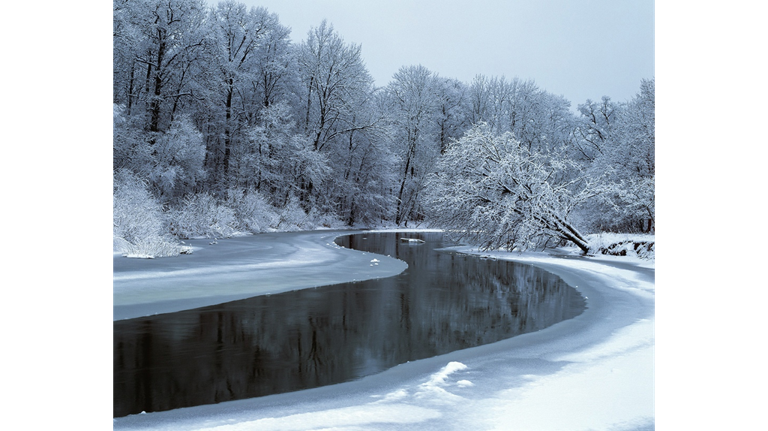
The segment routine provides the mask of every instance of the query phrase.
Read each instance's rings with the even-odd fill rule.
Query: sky
[[[272,396],[119,418],[112,423],[114,430],[162,429],[170,431],[198,429],[221,431],[335,429],[339,430],[424,429],[459,429],[502,430],[514,424],[516,429],[543,430],[645,430],[656,421],[654,376],[655,334],[655,269],[655,263],[631,256],[565,260],[542,253],[481,252],[466,246],[454,250],[541,266],[578,290],[587,300],[588,308],[577,317],[525,335],[404,364],[351,382]],[[367,264],[373,255],[334,247],[328,241],[336,234],[323,231],[252,236],[241,240],[223,239],[213,247],[200,240],[195,254],[208,263],[201,266],[189,261],[198,279],[214,282],[220,292],[235,293],[239,288],[220,281],[222,272],[231,271],[231,263],[252,265],[243,271],[258,271],[261,280],[279,286],[292,280],[298,271],[307,270],[337,281],[348,281],[351,275],[333,265],[355,272],[380,271]],[[115,263],[119,280],[115,297],[131,294],[164,307],[168,304],[158,294],[160,290],[135,281],[161,278],[159,274],[186,272],[173,258],[161,259]],[[227,248],[225,260],[209,260],[204,254],[218,254],[220,246]],[[660,415],[659,429],[670,429],[668,416]],[[661,399],[670,399],[670,392],[658,393]],[[396,273],[403,269],[392,267],[383,272]],[[677,410],[685,407],[675,399]],[[291,261],[289,272],[283,262]],[[279,271],[264,272],[271,267]]]
[[[326,19],[346,42],[362,46],[362,56],[377,86],[385,86],[400,67],[420,64],[444,77],[470,83],[477,74],[534,80],[540,88],[570,100],[573,108],[589,99],[598,100],[605,95],[616,101],[626,101],[638,93],[641,80],[655,78],[654,49],[654,0],[617,1],[613,0],[543,0],[531,1],[509,0],[393,0],[387,1],[333,0],[239,0],[249,6],[261,6],[278,15],[281,23],[292,30],[291,37],[295,44],[305,40],[308,31]]]

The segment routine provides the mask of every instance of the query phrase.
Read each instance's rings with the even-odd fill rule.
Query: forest
[[[651,233],[655,231],[655,78],[639,81],[637,94],[628,101],[615,101],[607,96],[578,103],[573,111],[571,102],[540,88],[531,80],[477,74],[471,82],[460,82],[418,65],[403,65],[386,86],[378,88],[367,71],[361,46],[347,41],[325,20],[309,31],[300,42],[293,42],[290,30],[265,8],[251,8],[232,0],[211,6],[203,0],[114,0],[113,7],[113,230],[115,250],[130,256],[159,257],[189,252],[182,240],[194,237],[222,238],[245,233],[373,226],[442,227],[460,239],[484,248],[534,249],[571,243],[588,253],[587,234],[602,232]]]

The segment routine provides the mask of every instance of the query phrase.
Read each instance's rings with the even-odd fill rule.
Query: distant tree
[[[294,48],[290,41],[290,29],[276,22],[258,46],[257,58],[260,60],[255,64],[253,75],[252,85],[256,94],[256,102],[265,108],[274,103],[281,101],[294,103],[299,106],[298,100],[294,101],[292,93],[298,91],[298,75]]]
[[[453,142],[438,162],[437,173],[429,178],[426,201],[432,220],[464,239],[486,248],[524,249],[533,246],[545,247],[563,240],[571,241],[585,253],[589,250],[588,241],[569,220],[569,215],[576,206],[594,196],[591,185],[583,176],[573,173],[579,167],[568,158],[564,149],[542,152],[530,150],[510,133],[494,134],[487,124],[474,125],[460,140]]]
[[[213,45],[213,56],[209,67],[213,69],[217,80],[213,83],[216,111],[220,117],[216,129],[219,140],[218,148],[212,149],[216,155],[221,156],[215,158],[215,169],[220,178],[219,183],[229,182],[232,165],[233,146],[240,145],[244,137],[244,132],[250,118],[249,111],[260,108],[253,103],[257,97],[252,90],[253,82],[258,80],[256,73],[258,65],[262,60],[258,56],[270,33],[279,28],[278,15],[271,14],[264,8],[252,8],[248,10],[246,5],[230,0],[219,3],[211,12],[211,18]]]
[[[439,80],[435,74],[423,66],[419,65],[400,68],[387,88],[392,126],[395,151],[400,160],[397,169],[398,180],[396,217],[395,221],[398,225],[411,219],[419,217],[419,196],[424,186],[424,181],[441,151],[438,130],[441,106]]]
[[[360,222],[368,224],[391,218],[394,201],[391,192],[395,186],[393,173],[395,157],[391,149],[391,139],[384,116],[385,112],[381,105],[383,92],[371,92],[365,100],[357,100],[357,108],[349,123],[358,127],[351,128],[329,154],[336,167],[331,180],[326,182],[327,195],[334,204],[335,212],[341,220],[350,225]]]
[[[145,114],[145,129],[150,132],[161,132],[167,130],[173,120],[182,99],[192,97],[190,86],[208,39],[206,22],[207,6],[203,0],[139,0],[133,1],[117,0],[114,6],[114,29],[116,97],[121,97],[116,102],[126,105],[128,115]],[[142,108],[135,113],[137,107]]]
[[[623,213],[632,218],[642,220],[642,230],[647,232],[655,229],[655,91],[655,79],[642,80],[640,91],[627,105],[619,119],[619,139],[622,144],[612,147],[607,156],[611,161],[613,183],[617,185],[614,204]]]
[[[320,151],[340,134],[348,132],[351,127],[350,120],[353,114],[356,100],[364,100],[366,95],[372,88],[373,81],[364,65],[361,55],[361,46],[346,44],[330,24],[324,21],[319,26],[309,31],[307,40],[298,46],[298,61],[301,79],[307,95],[305,99],[306,109],[304,124],[305,133],[313,140],[313,149]]]
[[[594,229],[620,231],[653,231],[655,223],[655,79],[641,81],[640,92],[627,103],[615,103],[605,96],[600,104],[589,101],[579,107],[582,117],[579,145],[581,155],[590,176],[598,181],[602,191],[601,198],[583,217],[591,221]]]
[[[581,115],[581,120],[577,129],[577,134],[582,139],[576,140],[576,147],[583,158],[587,161],[591,162],[596,158],[603,154],[609,141],[613,136],[613,129],[616,124],[618,111],[622,109],[607,96],[604,96],[600,102],[594,102],[588,98],[585,104],[578,105],[578,109]]]
[[[478,74],[469,87],[467,96],[469,113],[467,114],[474,125],[484,121],[492,132],[499,134],[509,131],[530,150],[541,150],[572,144],[574,131],[576,127],[576,119],[570,111],[570,103],[564,97],[551,94],[541,89],[531,80],[523,81],[516,77],[510,80],[503,77],[486,77]]]
[[[451,140],[459,138],[466,130],[469,125],[469,120],[467,114],[467,87],[459,81],[454,79],[439,78],[436,84],[437,106],[437,111],[435,120],[437,124],[437,129],[440,152],[443,153]]]
[[[240,171],[236,174],[243,179],[237,185],[248,188],[253,187],[271,198],[273,203],[278,206],[285,206],[290,198],[301,194],[301,185],[303,181],[310,181],[314,183],[322,183],[330,174],[331,170],[327,157],[323,154],[313,150],[311,140],[303,134],[296,131],[290,108],[287,104],[280,102],[263,109],[261,116],[261,124],[250,128],[247,144],[242,147],[243,151],[236,154]]]
[[[172,122],[169,129],[158,137],[152,149],[152,167],[148,176],[163,201],[168,201],[192,192],[207,177],[203,164],[205,156],[205,147],[203,143],[202,135],[194,126],[188,117],[184,115],[177,118]]]
[[[306,39],[297,48],[297,60],[300,80],[305,97],[302,102],[304,111],[299,121],[305,134],[312,144],[311,150],[326,155],[334,172],[328,181],[337,180],[346,166],[345,151],[350,140],[376,126],[379,118],[368,115],[366,106],[373,90],[373,81],[363,63],[360,46],[345,43],[329,23],[323,21],[319,26],[310,30]],[[302,192],[299,198],[306,210],[316,206],[323,211],[333,211],[337,195],[333,197],[333,188],[317,182],[308,177],[303,177],[300,185]]]

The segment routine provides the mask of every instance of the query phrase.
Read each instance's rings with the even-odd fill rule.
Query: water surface
[[[336,242],[342,246],[399,258],[407,262],[410,268],[398,276],[269,295],[186,311],[114,322],[114,417],[282,393],[354,380],[407,362],[493,342],[541,329],[579,314],[586,308],[583,297],[557,277],[532,266],[435,250],[446,246],[441,233],[369,233],[341,237]],[[425,243],[402,242],[401,237],[422,239]]]

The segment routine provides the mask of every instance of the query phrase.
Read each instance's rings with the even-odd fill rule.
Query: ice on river
[[[114,319],[118,320],[200,307],[266,294],[271,294],[344,282],[365,280],[393,276],[407,269],[407,264],[394,258],[347,250],[334,243],[333,239],[344,232],[335,231],[264,234],[218,240],[215,246],[205,239],[186,241],[196,249],[192,255],[150,260],[126,258],[118,255],[114,257],[113,301]]]

